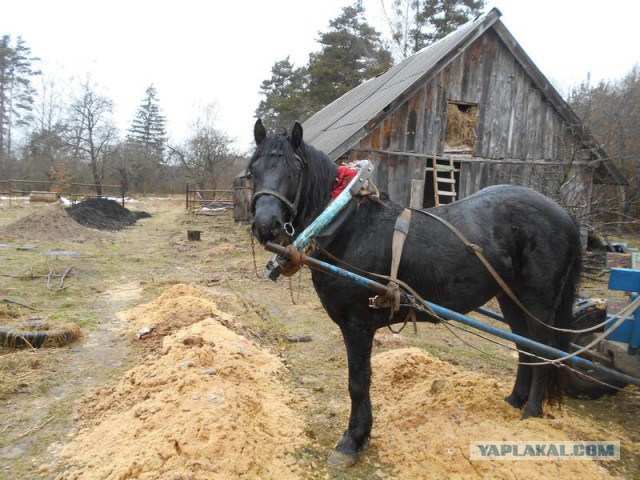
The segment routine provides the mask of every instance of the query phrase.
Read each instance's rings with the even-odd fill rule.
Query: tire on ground
[[[571,367],[575,370],[569,370],[566,381],[565,390],[569,396],[579,399],[597,399],[605,395],[613,395],[626,386],[626,383],[596,371],[575,367]],[[587,299],[579,301],[573,315],[572,329],[578,330],[588,328],[604,322],[607,314],[606,303],[599,299]],[[571,334],[571,343],[581,347],[589,344],[604,331],[604,326],[595,331]],[[576,349],[570,348],[571,353]],[[592,378],[587,378],[583,373]],[[594,363],[598,362],[591,359]]]
[[[29,320],[29,321],[12,323],[7,325],[0,326],[0,346],[8,349],[29,347],[38,348],[43,346],[56,347],[63,346],[71,343],[80,337],[80,330],[78,326],[74,324],[59,324],[42,321]]]

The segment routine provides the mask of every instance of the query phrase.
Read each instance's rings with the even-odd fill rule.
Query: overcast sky
[[[170,135],[175,142],[183,139],[200,106],[215,103],[217,107],[217,126],[235,139],[240,150],[249,150],[260,83],[270,77],[270,66],[289,55],[297,66],[306,65],[309,53],[318,50],[318,31],[327,31],[329,21],[340,14],[342,7],[352,4],[353,0],[201,0],[160,1],[156,0],[16,0],[0,5],[0,34],[21,35],[34,54],[42,59],[40,66],[47,78],[56,78],[60,89],[73,79],[85,79],[89,75],[116,105],[116,119],[121,130],[126,131],[149,85],[155,85]],[[640,41],[637,24],[640,14],[640,0],[494,0],[487,3],[487,8],[499,7],[502,21],[541,70],[563,94],[591,74],[592,82],[620,78],[640,61]],[[379,0],[364,0],[368,20],[382,32],[385,27]]]

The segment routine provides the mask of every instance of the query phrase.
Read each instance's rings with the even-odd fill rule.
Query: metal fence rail
[[[205,189],[200,187],[198,183],[186,183],[186,206],[187,210],[195,209],[207,204],[212,204],[216,206],[227,207],[232,207],[234,203],[233,197],[234,193],[233,186],[225,190],[213,189]]]
[[[0,179],[0,196],[7,196],[10,204],[14,198],[30,195],[32,193],[37,192],[56,193],[67,198],[75,203],[86,198],[111,197],[115,197],[121,199],[122,205],[125,206],[126,189],[126,185],[101,184],[102,195],[95,194],[98,185],[86,183],[72,183],[61,185],[58,182],[52,181],[19,180],[13,179],[4,180]]]

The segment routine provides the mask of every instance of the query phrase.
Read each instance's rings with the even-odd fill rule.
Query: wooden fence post
[[[125,207],[125,201],[126,187],[127,187],[126,183],[124,179],[122,179],[120,184],[121,190],[122,206]]]

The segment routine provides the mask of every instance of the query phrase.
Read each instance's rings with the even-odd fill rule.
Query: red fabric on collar
[[[332,198],[336,198],[348,185],[353,178],[357,175],[358,171],[357,169],[353,169],[343,165],[339,165],[338,168],[338,175],[335,181],[332,192]]]

